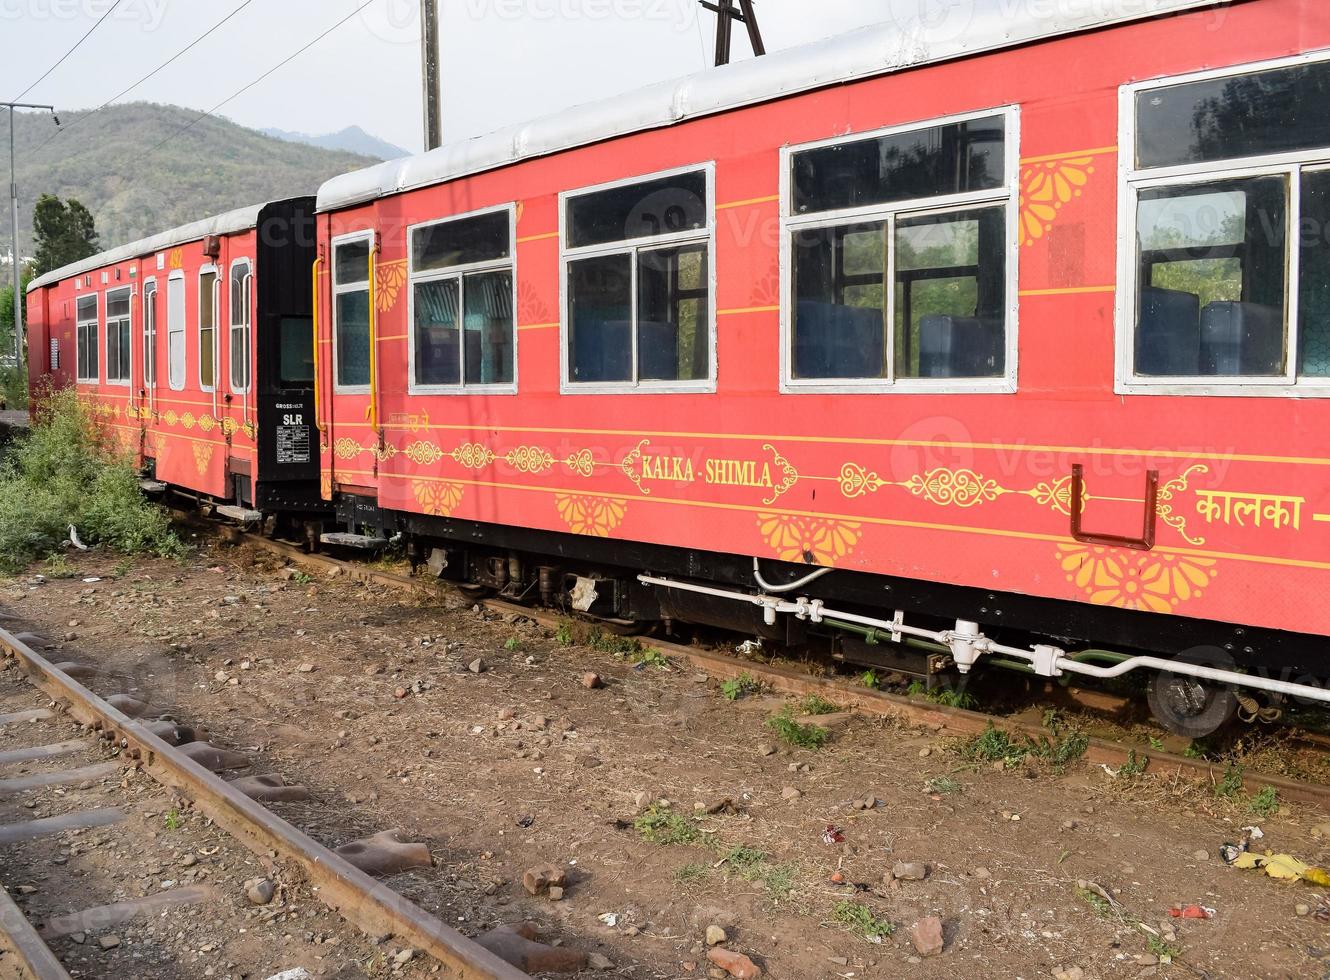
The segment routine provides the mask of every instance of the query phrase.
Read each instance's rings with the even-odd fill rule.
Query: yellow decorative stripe
[[[520,237],[516,240],[518,244],[551,239],[555,239],[559,237],[559,231],[552,232],[529,236]]]
[[[1314,521],[1324,523],[1330,523],[1330,514],[1315,514],[1314,517]]]
[[[556,328],[560,327],[560,322],[552,322],[548,323],[519,325],[518,330],[520,331],[539,330]]]
[[[400,334],[402,335],[385,336],[381,336],[376,339],[380,342],[403,340],[408,339],[408,334]]]
[[[763,197],[749,199],[716,205],[716,210],[723,210],[780,201],[780,195],[773,195]]]
[[[1023,158],[1020,161],[1022,165],[1099,155],[1115,154],[1119,151],[1117,145],[1103,147]]]
[[[718,310],[717,315],[723,316],[756,313],[760,313],[779,312],[781,308],[778,306],[771,306],[740,308]]]
[[[759,514],[778,514],[787,516],[926,530],[947,531],[966,534],[1074,545],[1074,541],[1066,535],[1047,534],[1003,529],[913,521],[858,515],[833,514],[724,503],[649,496],[633,498],[645,502]],[[594,493],[584,490],[451,478],[438,478],[384,472],[377,475],[382,479],[410,480],[462,484],[487,488],[599,497],[612,500],[625,500],[624,495]],[[1330,562],[1318,562],[1269,556],[1253,555],[1188,548],[1155,547],[1157,553],[1228,559],[1262,564],[1330,571]]]
[[[1022,290],[1018,294],[1022,297],[1033,296],[1043,296],[1066,295],[1096,293],[1111,293],[1116,291],[1116,285],[1097,285],[1095,286],[1085,286]]]

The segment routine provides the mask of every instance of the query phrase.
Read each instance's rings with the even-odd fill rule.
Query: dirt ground
[[[1218,848],[1259,823],[1265,846],[1319,865],[1330,862],[1329,814],[1287,805],[1259,819],[1246,798],[1219,799],[1210,788],[1118,775],[1076,760],[1059,772],[1045,761],[974,762],[939,733],[857,715],[839,723],[822,749],[791,747],[766,724],[782,702],[762,692],[730,702],[709,678],[679,666],[576,643],[526,621],[482,611],[456,593],[440,599],[288,570],[269,554],[208,542],[186,563],[83,555],[0,586],[0,605],[62,644],[54,658],[95,663],[108,673],[91,685],[103,695],[124,691],[211,732],[213,742],[251,755],[257,772],[279,774],[314,790],[314,803],[273,805],[285,817],[331,847],[393,827],[431,846],[436,867],[390,879],[393,887],[468,935],[508,922],[534,921],[546,937],[609,959],[608,975],[638,978],[706,977],[706,927],[723,927],[726,948],[746,954],[773,978],[893,977],[1330,977],[1330,930],[1319,891],[1224,866]],[[561,901],[526,894],[522,872],[545,861],[565,869],[570,881]],[[944,922],[945,951],[922,958],[911,941],[913,923],[930,915]],[[1177,904],[1213,907],[1209,921],[1169,919]],[[924,880],[891,880],[897,863],[926,865]],[[582,685],[588,670],[605,678],[601,690]],[[1078,881],[1102,887],[1113,903],[1085,891]],[[241,937],[218,935],[221,952]]]

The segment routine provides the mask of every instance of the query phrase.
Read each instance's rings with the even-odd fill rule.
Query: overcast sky
[[[711,62],[715,16],[699,9],[696,0],[440,0],[445,139],[455,140],[698,70]],[[228,23],[161,73],[125,97],[211,109],[362,5],[360,0],[196,0],[124,0],[72,57],[21,99],[73,110],[98,106],[173,55],[228,14],[244,6]],[[251,127],[275,127],[318,134],[354,125],[415,152],[422,145],[419,70],[419,0],[372,0],[367,7],[291,63],[219,110],[219,114]],[[115,0],[0,0],[0,99],[14,99],[67,52]],[[757,7],[769,49],[780,49],[886,19],[897,0],[758,0]],[[741,27],[736,37],[736,52],[747,54]]]

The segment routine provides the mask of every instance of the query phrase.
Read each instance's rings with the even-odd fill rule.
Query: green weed
[[[840,710],[839,706],[817,694],[809,694],[798,704],[803,714],[813,716],[832,714]]]
[[[633,659],[635,663],[644,667],[653,667],[664,670],[671,669],[673,664],[669,657],[657,649],[642,648],[638,643],[636,653]]]
[[[859,681],[860,685],[868,689],[877,690],[881,689],[881,680],[875,670],[868,670],[860,676]]]
[[[792,707],[788,705],[777,714],[767,720],[766,725],[782,740],[788,744],[803,748],[818,749],[829,739],[830,733],[825,729],[815,725],[798,723],[794,718]]]
[[[1077,887],[1076,892],[1077,897],[1097,915],[1102,918],[1109,918],[1115,916],[1111,903],[1100,895],[1088,889]]]
[[[1149,763],[1149,756],[1138,756],[1135,750],[1130,750],[1127,758],[1118,771],[1118,778],[1133,780],[1145,773]]]
[[[51,556],[44,565],[44,574],[51,579],[70,579],[78,576],[79,572],[69,561],[66,555],[57,553]]]
[[[555,633],[555,641],[561,645],[566,647],[575,645],[576,639],[572,621],[565,619],[561,619]]]
[[[673,874],[673,878],[676,883],[682,885],[695,885],[707,880],[711,874],[711,866],[705,863],[688,863],[677,868]]]
[[[762,684],[753,678],[751,674],[744,672],[738,677],[724,681],[720,687],[722,696],[727,700],[732,702],[744,697],[759,693],[762,689]]]
[[[1238,797],[1242,790],[1243,784],[1243,775],[1240,767],[1230,764],[1227,768],[1224,775],[1216,785],[1214,791],[1215,796],[1219,798],[1230,799]]]
[[[837,921],[870,940],[882,940],[892,936],[896,927],[889,921],[877,918],[870,908],[860,903],[844,900],[836,905],[833,913]]]
[[[516,652],[521,650],[523,646],[522,640],[516,637],[512,637],[504,642],[504,649],[511,652]]]
[[[939,776],[928,780],[925,785],[926,792],[942,795],[951,795],[961,791],[961,786],[959,782],[950,776]]]
[[[172,831],[180,829],[183,825],[183,819],[178,809],[174,808],[165,815],[165,826],[167,830]]]
[[[782,897],[791,892],[797,869],[793,864],[773,864],[767,854],[759,850],[743,845],[739,845],[730,849],[723,858],[727,873],[752,883],[760,884],[773,894]]]
[[[981,763],[992,763],[1001,762],[1008,765],[1015,765],[1028,754],[1028,747],[1015,741],[1007,732],[996,729],[991,722],[984,732],[970,739],[961,746],[960,754],[971,761]]]
[[[701,839],[701,832],[695,820],[675,812],[668,807],[655,804],[633,822],[635,827],[645,841],[661,845],[692,844]]]
[[[1161,936],[1146,932],[1146,943],[1148,951],[1154,955],[1162,962],[1168,963],[1182,955],[1182,947],[1174,943],[1170,943]]]
[[[144,499],[132,461],[109,443],[103,431],[93,424],[73,390],[46,395],[41,411],[35,413],[31,433],[13,442],[0,469],[0,573],[16,574],[36,559],[55,553],[67,538],[70,524],[76,527],[83,542],[131,554],[143,553],[173,557],[183,556],[186,549],[171,529],[167,513]]]
[[[1251,798],[1249,808],[1254,815],[1260,818],[1267,818],[1275,814],[1279,808],[1279,803],[1277,791],[1273,786],[1266,786]]]
[[[1062,772],[1069,764],[1083,758],[1089,746],[1089,736],[1076,730],[1050,739],[1044,738],[1034,745],[1035,754],[1049,762],[1056,772]]]
[[[967,692],[956,690],[946,687],[937,687],[930,690],[924,681],[917,680],[912,682],[907,691],[909,696],[922,696],[925,700],[941,706],[968,710],[972,710],[978,706],[978,700]]]

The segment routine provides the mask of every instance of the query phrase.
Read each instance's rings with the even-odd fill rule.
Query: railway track
[[[90,896],[102,889],[97,876],[116,873],[85,859],[100,844],[102,857],[121,857],[120,871],[137,876],[152,859],[156,821],[182,800],[216,827],[204,827],[217,840],[204,852],[235,851],[227,866],[278,867],[345,923],[370,937],[389,937],[442,965],[451,977],[517,980],[527,975],[394,892],[391,887],[312,838],[214,772],[232,755],[197,742],[171,745],[177,734],[134,718],[138,706],[117,696],[105,700],[71,675],[84,673],[80,667],[53,665],[27,641],[0,628],[0,649],[22,675],[0,688],[0,845],[6,849],[6,873],[43,882],[42,889],[7,879],[0,898],[0,976],[60,980],[79,975],[107,975],[98,960],[121,943],[105,930],[179,906],[209,907],[219,901],[220,859],[208,862],[219,874],[186,887],[178,881],[156,882],[144,897],[30,919],[12,897],[57,890],[50,881],[65,876],[79,879],[67,887]],[[51,767],[10,779],[4,770],[22,763],[45,763]],[[133,975],[155,976],[152,963],[136,962]],[[196,976],[213,976],[215,971],[200,964]],[[39,806],[52,814],[33,819],[31,811]],[[238,942],[220,954],[238,958]]]
[[[643,645],[724,681],[746,674],[776,692],[799,696],[817,694],[847,708],[959,736],[977,735],[990,728],[1037,740],[1054,735],[1042,725],[1012,717],[921,702],[908,697],[854,685],[842,678],[819,677],[774,665],[761,664],[716,651],[644,637]],[[1132,745],[1100,738],[1090,738],[1084,757],[1088,762],[1116,768],[1128,763],[1145,764],[1152,775],[1176,777],[1217,784],[1228,775],[1227,765],[1159,750],[1147,745]],[[247,543],[302,565],[326,572],[333,569],[354,579],[391,588],[439,593],[449,587],[321,554],[311,554],[294,545],[228,526],[219,526],[220,533],[234,541]],[[1258,772],[1243,773],[1244,789],[1255,792],[1272,787],[1281,799],[1307,804],[1330,811],[1330,786]],[[481,603],[497,613],[523,615],[550,629],[557,629],[562,618],[558,613],[488,598]],[[1089,701],[1107,709],[1127,702],[1091,691]]]

